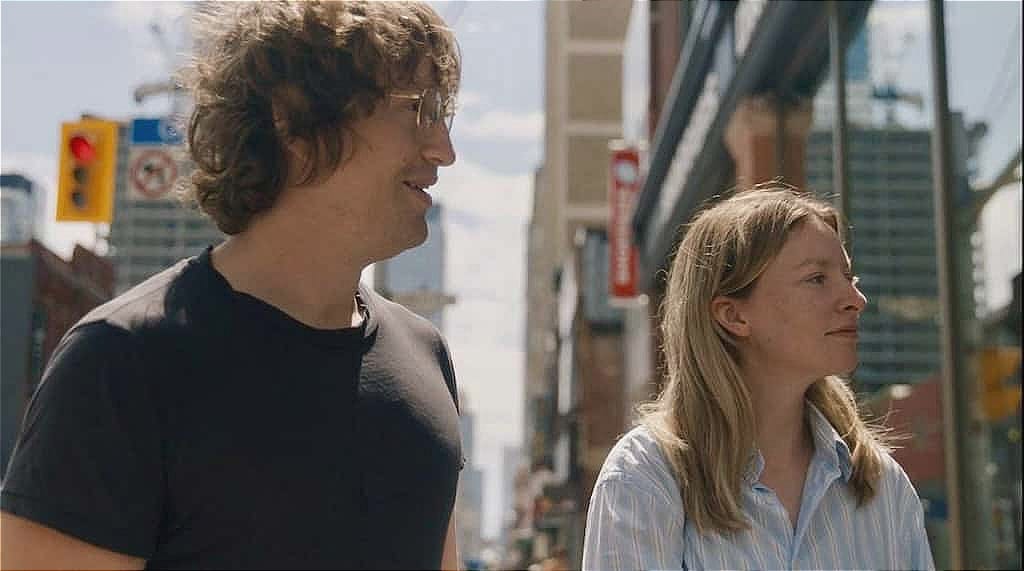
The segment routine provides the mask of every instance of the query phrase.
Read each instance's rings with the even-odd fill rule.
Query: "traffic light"
[[[74,122],[62,123],[56,221],[110,222],[112,218],[115,174],[118,143],[118,123],[95,119],[84,119]]]
[[[1020,374],[1021,351],[1019,347],[985,347],[978,353],[978,371],[980,380],[982,412],[989,421],[999,421],[1016,413],[1021,404],[1021,386],[1006,383],[1013,374]]]

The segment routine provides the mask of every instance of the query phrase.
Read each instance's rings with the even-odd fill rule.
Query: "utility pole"
[[[830,64],[834,83],[833,101],[832,142],[833,176],[833,190],[838,196],[839,209],[843,224],[847,250],[853,252],[852,237],[849,231],[852,218],[849,183],[849,160],[847,154],[847,143],[848,121],[846,105],[846,59],[845,24],[839,14],[839,0],[828,0]]]
[[[973,359],[980,340],[980,327],[974,307],[974,285],[970,238],[973,227],[973,217],[965,216],[956,203],[957,186],[967,184],[953,175],[952,123],[949,108],[943,0],[929,0],[932,82],[934,117],[932,149],[936,244],[937,250],[941,322],[943,410],[947,499],[949,507],[950,566],[954,568],[992,569],[992,517],[990,483],[985,470],[989,459],[987,429],[979,409],[976,368]]]

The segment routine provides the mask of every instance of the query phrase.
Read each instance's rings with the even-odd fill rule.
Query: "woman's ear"
[[[737,338],[744,338],[750,336],[750,325],[745,318],[742,310],[740,300],[724,296],[718,296],[711,301],[711,312],[713,317],[718,323],[723,328]]]

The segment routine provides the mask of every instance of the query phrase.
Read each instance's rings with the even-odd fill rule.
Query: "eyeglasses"
[[[408,100],[417,101],[417,126],[421,129],[426,130],[431,128],[443,121],[447,131],[451,130],[456,109],[456,98],[453,94],[443,98],[439,89],[432,87],[424,90],[420,94],[406,93],[389,93],[389,97]]]

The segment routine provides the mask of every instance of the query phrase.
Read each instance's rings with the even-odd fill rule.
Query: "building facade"
[[[869,301],[860,319],[859,365],[854,377],[864,390],[876,389],[881,385],[922,381],[935,374],[941,363],[938,322],[938,287],[932,185],[930,131],[881,127],[851,129],[848,134],[851,194],[850,198],[851,254],[855,271],[861,279],[859,286]],[[814,130],[808,137],[806,160],[807,186],[826,198],[832,193],[832,132]]]
[[[120,129],[113,219],[107,237],[108,255],[117,271],[116,292],[119,294],[186,257],[198,255],[206,246],[219,244],[225,237],[211,220],[195,208],[182,203],[172,191],[157,198],[145,198],[131,190],[133,166],[131,160],[132,122],[124,122]],[[168,145],[166,151],[176,156],[177,178],[188,176],[190,162],[181,158],[181,149]]]
[[[64,260],[35,239],[23,245],[4,245],[0,254],[2,266],[2,320],[0,326],[3,359],[0,380],[0,418],[2,425],[0,432],[0,470],[5,470],[18,433],[26,404],[38,385],[50,356],[67,330],[92,309],[112,298],[114,287],[114,269],[108,260],[76,244],[71,261]]]
[[[603,0],[583,3],[555,2],[545,5],[545,141],[543,164],[535,171],[533,211],[528,232],[526,286],[528,300],[525,332],[524,425],[523,462],[528,468],[516,482],[516,528],[510,531],[509,565],[526,567],[567,551],[571,565],[578,566],[590,486],[581,475],[585,469],[595,475],[593,460],[607,452],[615,441],[604,434],[622,429],[621,415],[605,418],[586,408],[594,379],[585,362],[616,343],[592,344],[577,342],[576,311],[581,310],[578,274],[588,268],[580,264],[583,241],[575,239],[591,230],[602,230],[607,226],[608,142],[622,137],[622,64],[626,29],[633,3]],[[621,368],[621,350],[599,357]],[[614,425],[610,430],[586,431],[588,421]]]
[[[2,203],[0,229],[0,240],[4,245],[25,244],[29,242],[34,234],[34,224],[38,191],[36,185],[29,179],[17,173],[5,173],[0,176],[0,199]]]

